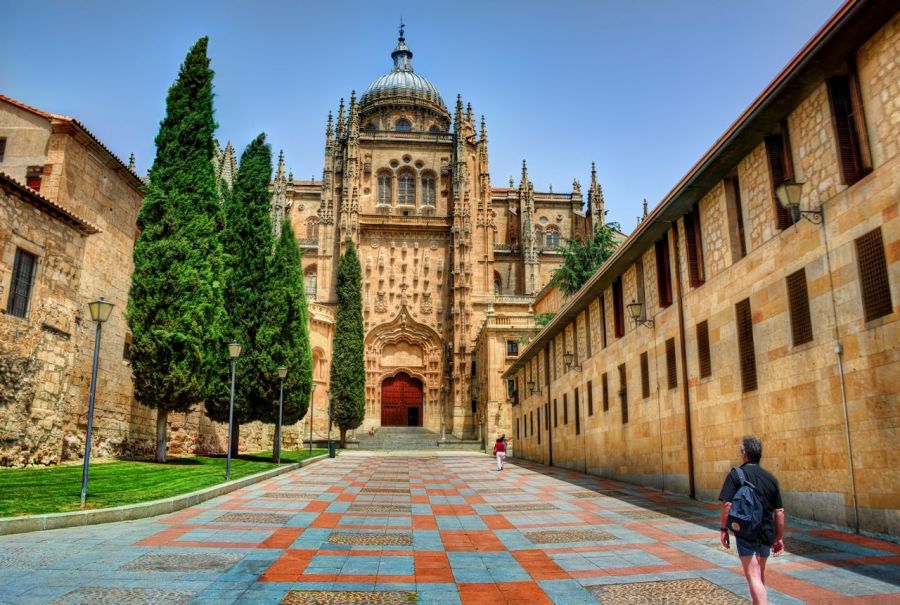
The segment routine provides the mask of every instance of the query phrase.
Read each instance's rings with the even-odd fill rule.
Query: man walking
[[[767,594],[765,583],[765,566],[770,552],[777,556],[784,551],[783,535],[785,523],[782,499],[777,479],[759,465],[762,454],[762,442],[753,436],[742,437],[740,452],[743,464],[737,469],[733,469],[726,478],[719,495],[722,506],[720,517],[720,540],[724,548],[730,548],[729,528],[735,533],[735,541],[744,573],[748,583],[754,605],[767,605]],[[738,522],[732,518],[729,526],[729,515],[732,511],[733,501],[744,498],[739,492],[743,485],[754,491],[762,510],[762,524],[755,536],[747,537]]]

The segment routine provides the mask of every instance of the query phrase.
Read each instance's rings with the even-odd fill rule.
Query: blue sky
[[[283,148],[295,178],[321,178],[326,115],[354,88],[361,93],[371,81],[389,70],[401,14],[416,71],[433,81],[451,110],[458,93],[487,119],[493,186],[505,186],[510,175],[518,180],[522,159],[528,159],[529,176],[539,190],[569,191],[573,177],[586,184],[595,160],[611,219],[632,230],[644,197],[654,207],[839,6],[839,0],[580,1],[457,1],[450,3],[316,2],[160,1],[133,2],[44,0],[39,7],[29,2],[6,2],[0,30],[6,51],[0,54],[0,92],[40,108],[77,117],[124,160],[134,151],[141,174],[153,163],[155,135],[164,112],[164,98],[189,47],[202,35],[208,35],[215,83],[218,138],[231,139],[239,151],[259,132],[266,132],[275,151]]]

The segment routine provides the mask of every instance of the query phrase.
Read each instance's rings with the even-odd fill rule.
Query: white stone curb
[[[171,513],[253,484],[300,468],[329,457],[327,453],[298,462],[281,466],[239,479],[205,488],[194,492],[152,501],[101,509],[14,517],[0,517],[0,535],[5,535],[139,519]]]

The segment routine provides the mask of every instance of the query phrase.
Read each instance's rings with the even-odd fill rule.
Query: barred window
[[[684,223],[689,280],[691,287],[697,287],[705,283],[704,261],[702,247],[702,238],[699,206],[695,205],[691,211],[684,216]]]
[[[574,406],[575,428],[576,435],[580,434],[580,409],[579,392],[578,388],[574,388]]]
[[[892,310],[892,303],[886,263],[886,256],[880,227],[855,240],[861,292],[865,321],[869,321],[890,314]]]
[[[378,176],[378,192],[377,203],[380,205],[392,205],[392,175],[387,173],[383,173]]]
[[[622,419],[623,424],[629,421],[627,394],[627,389],[626,368],[625,364],[620,364],[618,368],[620,389],[619,393],[621,405]]]
[[[554,421],[553,419],[554,428],[558,428],[558,412],[557,399],[553,398],[553,415]]]
[[[640,354],[642,397],[646,399],[650,396],[649,364],[648,355],[647,351]]]
[[[422,202],[423,206],[435,206],[436,202],[436,180],[434,175],[427,174],[422,176],[421,182],[422,190]]]
[[[37,263],[37,256],[17,247],[14,258],[12,280],[10,286],[10,292],[7,304],[7,313],[24,319],[27,315],[32,294]]]
[[[757,376],[752,325],[752,317],[749,299],[745,299],[735,304],[738,342],[742,391],[746,393],[757,389]]]
[[[411,173],[405,172],[398,175],[398,205],[415,205],[415,176]]]
[[[711,363],[708,327],[707,320],[696,324],[696,330],[698,349],[698,362],[701,379],[711,375]]]
[[[666,352],[667,378],[667,385],[669,389],[677,388],[677,368],[675,344],[674,338],[670,338],[665,342]]]
[[[593,407],[593,390],[592,381],[588,381],[586,386],[587,394],[587,400],[588,398],[587,407],[589,416],[592,416],[594,412]]]
[[[562,402],[563,410],[563,419],[564,425],[568,425],[568,401],[567,394],[563,394],[563,404]]]
[[[603,411],[605,412],[609,411],[609,398],[608,377],[608,373],[603,373],[601,378],[602,394]]]
[[[786,278],[793,346],[804,344],[813,340],[813,336],[807,285],[805,273],[805,269],[801,269]]]
[[[669,306],[673,303],[672,296],[672,290],[669,247],[667,235],[663,235],[662,240],[655,242],[655,249],[658,289],[658,293],[659,307],[664,308]]]

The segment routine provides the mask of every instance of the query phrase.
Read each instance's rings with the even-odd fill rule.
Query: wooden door
[[[423,390],[421,381],[401,372],[395,376],[386,379],[382,384],[381,411],[381,426],[422,426],[422,412]]]

